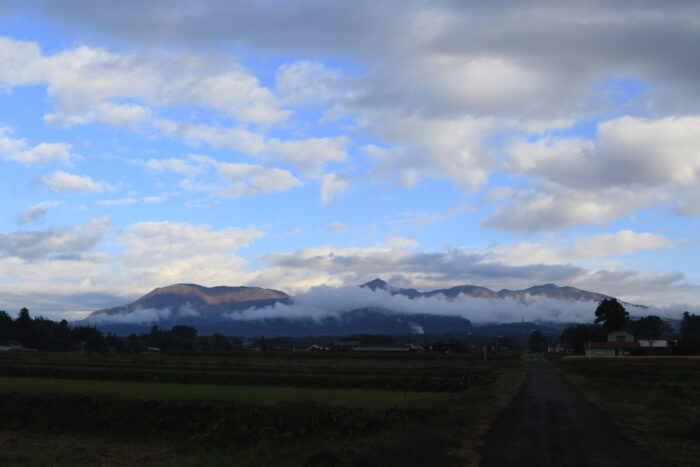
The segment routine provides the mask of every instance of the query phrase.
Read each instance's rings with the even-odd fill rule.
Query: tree
[[[0,343],[10,339],[12,332],[13,325],[13,321],[11,317],[4,311],[0,310]]]
[[[564,330],[557,340],[560,343],[572,348],[575,354],[585,354],[585,342],[594,341],[601,341],[605,339],[605,331],[602,327],[591,325],[586,325],[582,324],[575,327],[570,327]]]
[[[22,343],[23,346],[30,347],[34,344],[34,324],[30,316],[28,308],[22,308],[19,313],[14,325],[14,338]]]
[[[650,346],[653,350],[653,342],[668,336],[672,333],[672,328],[670,324],[662,320],[659,316],[649,315],[634,322],[633,329],[638,338],[649,340]]]
[[[684,353],[696,353],[700,352],[700,315],[692,314],[685,310],[681,323],[680,331],[682,348]]]
[[[531,352],[546,352],[548,347],[548,341],[541,331],[537,330],[531,332],[530,336],[529,347]]]
[[[629,318],[629,314],[625,309],[623,305],[618,302],[614,297],[609,299],[605,299],[600,302],[595,312],[596,318],[594,322],[596,324],[602,323],[604,328],[609,332],[615,331],[623,328]]]

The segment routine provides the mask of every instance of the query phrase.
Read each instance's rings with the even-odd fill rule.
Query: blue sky
[[[700,212],[700,87],[697,83],[700,7],[693,2],[581,2],[573,6],[554,1],[500,2],[497,7],[466,2],[387,1],[377,2],[121,2],[117,5],[83,1],[0,2],[0,308],[13,313],[23,306],[46,316],[76,318],[98,308],[126,303],[156,287],[182,282],[206,285],[258,285],[300,294],[317,285],[344,286],[382,277],[396,285],[428,289],[471,283],[499,290],[552,282],[604,293],[632,302],[668,308],[671,315],[695,307],[700,297],[698,229]]]

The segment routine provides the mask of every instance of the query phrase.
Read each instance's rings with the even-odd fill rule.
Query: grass
[[[39,378],[0,377],[0,394],[8,392],[21,392],[28,395],[82,395],[86,396],[155,399],[159,400],[234,401],[250,404],[267,405],[280,402],[296,402],[313,401],[317,403],[339,405],[372,409],[383,409],[414,399],[435,396],[431,393],[407,392],[380,390],[348,389],[326,389],[283,387],[245,386],[229,386],[190,384],[81,380],[73,379],[67,380]]]
[[[478,448],[486,428],[519,388],[527,368],[522,357],[494,357],[485,363],[479,356],[451,355],[362,355],[348,354],[298,355],[294,354],[156,355],[40,354],[0,355],[0,412],[2,416],[0,463],[4,465],[232,465],[388,465],[478,465]],[[282,387],[260,384],[267,381],[294,383]],[[234,384],[240,380],[257,384]]]
[[[664,465],[673,466],[700,465],[700,357],[648,356],[644,357],[587,358],[581,357],[549,358],[552,362],[572,384],[594,403],[611,415],[624,432],[637,443],[639,447]]]

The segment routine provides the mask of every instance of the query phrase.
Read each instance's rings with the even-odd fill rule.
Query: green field
[[[609,413],[626,434],[636,442],[640,448],[664,465],[673,466],[683,466],[700,465],[700,357],[626,357],[602,358],[567,357],[559,359],[550,358],[557,368],[585,395],[603,410]]]
[[[4,422],[0,428],[0,464],[5,465],[135,465],[393,465],[477,465],[479,457],[476,450],[486,427],[519,387],[526,369],[522,357],[495,357],[486,362],[479,356],[453,355],[361,355],[350,353],[280,354],[268,353],[121,355],[50,353],[14,353],[0,355],[0,407]]]

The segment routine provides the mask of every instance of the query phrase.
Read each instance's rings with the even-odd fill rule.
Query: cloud
[[[576,266],[561,264],[552,265],[532,264],[521,266],[513,266],[488,259],[481,254],[472,253],[456,248],[449,248],[436,252],[421,252],[411,251],[416,245],[415,239],[398,239],[392,242],[391,236],[386,244],[367,248],[342,248],[322,247],[305,249],[290,253],[276,253],[262,257],[265,261],[274,266],[298,275],[299,282],[316,277],[320,283],[328,283],[332,278],[342,284],[359,283],[368,277],[383,277],[396,278],[411,284],[477,283],[518,280],[538,283],[560,281],[569,281],[584,273],[585,269]]]
[[[334,200],[338,196],[346,192],[350,187],[350,182],[346,176],[333,174],[326,174],[322,176],[321,197],[321,201],[323,204],[327,204]]]
[[[267,168],[259,165],[236,163],[217,163],[218,174],[227,185],[222,189],[217,190],[217,194],[224,197],[244,197],[287,190],[302,185],[302,182],[295,177],[288,171],[276,168]]]
[[[544,178],[553,182],[588,190],[619,186],[638,188],[657,187],[668,183],[687,186],[693,185],[700,170],[700,135],[697,130],[700,126],[700,117],[692,116],[667,118],[651,120],[625,116],[600,123],[595,140],[584,140],[576,138],[553,140],[544,139],[531,143],[522,143],[513,147],[509,162],[505,164],[506,170],[521,175],[526,174]]]
[[[56,113],[44,116],[47,122],[67,126],[98,121],[123,126],[137,123],[150,115],[150,106],[169,107],[192,105],[221,112],[245,123],[269,124],[283,120],[289,115],[289,111],[282,110],[271,91],[261,86],[257,78],[240,65],[219,59],[203,60],[195,55],[183,52],[176,55],[163,52],[148,52],[132,54],[113,53],[103,49],[82,46],[48,55],[44,55],[37,43],[0,38],[1,60],[5,65],[0,73],[0,82],[10,86],[45,84],[57,103]],[[121,102],[134,99],[140,103]]]
[[[105,102],[99,104],[82,114],[78,113],[68,115],[58,114],[44,115],[43,120],[49,124],[55,124],[65,127],[70,127],[78,125],[85,125],[93,123],[103,123],[117,127],[134,128],[150,119],[152,112],[149,108],[132,103],[120,104]]]
[[[510,298],[500,299],[489,299],[475,298],[462,294],[452,299],[439,295],[410,299],[401,295],[393,295],[388,291],[380,289],[374,290],[353,286],[334,288],[320,285],[294,297],[294,303],[290,305],[279,304],[261,309],[252,309],[226,314],[229,319],[237,321],[248,321],[272,318],[311,319],[318,321],[328,318],[342,319],[345,313],[356,309],[369,308],[379,309],[390,314],[423,314],[466,318],[475,324],[519,322],[522,320],[564,323],[576,322],[591,323],[595,317],[596,302],[556,300],[541,296],[526,296],[524,300]],[[638,316],[648,314],[646,310],[630,306],[630,313]],[[674,317],[680,316],[680,312],[675,310]]]
[[[0,253],[6,256],[30,260],[46,258],[60,259],[65,258],[79,258],[82,254],[91,250],[105,238],[110,225],[109,218],[104,217],[90,220],[81,226],[74,227],[52,228],[34,231],[23,231],[5,234],[0,234]]]
[[[185,175],[189,177],[192,177],[202,172],[203,168],[200,166],[196,166],[189,164],[186,160],[174,158],[170,158],[166,159],[150,159],[141,163],[148,168],[159,172],[165,170]]]
[[[318,138],[311,138],[303,140],[293,141],[282,141],[275,139],[271,139],[266,143],[266,147],[276,158],[285,163],[290,164],[309,174],[314,174],[321,170],[326,163],[333,162],[343,162],[349,157],[346,150],[350,143],[349,137],[339,136],[338,137]]]
[[[28,150],[14,153],[6,156],[6,159],[15,161],[27,165],[41,165],[53,162],[68,162],[72,157],[70,151],[71,145],[64,143],[40,143],[40,144]]]
[[[236,253],[238,249],[248,246],[263,233],[255,229],[228,228],[216,229],[203,225],[169,222],[151,222],[134,224],[118,229],[110,229],[110,224],[106,217],[89,221],[82,225],[25,232],[17,232],[0,235],[0,294],[4,298],[1,308],[10,310],[28,306],[33,313],[62,318],[62,312],[81,317],[94,310],[132,302],[154,288],[176,283],[196,283],[208,286],[246,284],[251,274],[244,269],[248,262]]]
[[[394,224],[410,224],[418,228],[423,227],[429,224],[437,222],[443,219],[444,216],[434,213],[433,214],[425,212],[406,212],[401,214],[399,219],[392,220],[387,223]]]
[[[532,187],[528,190],[518,192],[503,204],[484,222],[484,226],[503,230],[532,232],[542,230],[558,230],[581,224],[597,224],[603,226],[640,208],[646,208],[655,203],[675,206],[676,213],[693,217],[694,212],[687,201],[696,197],[696,180],[700,171],[700,138],[696,129],[700,127],[700,118],[694,116],[666,118],[651,120],[625,116],[600,123],[595,140],[584,140],[579,138],[557,139],[544,139],[528,143],[520,143],[513,146],[510,158],[504,165],[504,169],[514,174],[531,177]]]
[[[83,176],[75,175],[61,171],[56,171],[50,176],[46,176],[40,177],[40,181],[46,185],[52,191],[62,193],[77,194],[91,192],[102,192],[106,187],[105,182],[93,181],[89,176]]]
[[[213,158],[201,155],[190,155],[190,161],[174,158],[160,160],[152,159],[142,163],[148,168],[159,171],[166,170],[188,176],[180,185],[183,189],[209,192],[219,197],[230,198],[247,197],[287,190],[302,185],[301,181],[290,172],[284,169],[274,168],[253,164],[220,162]],[[210,167],[214,167],[219,178],[223,184],[214,184],[201,182],[197,177],[205,172]]]
[[[348,78],[344,76],[341,70],[330,68],[320,62],[300,61],[281,65],[276,72],[275,77],[277,94],[288,104],[298,105],[323,104],[339,100],[343,94],[349,92]]]
[[[118,236],[118,241],[127,251],[123,257],[128,264],[140,264],[157,265],[163,261],[200,255],[216,254],[233,251],[239,247],[246,246],[253,240],[262,236],[261,232],[254,229],[248,229],[230,228],[213,231],[209,226],[172,222],[144,222],[131,225],[121,230]]]
[[[500,261],[512,265],[527,265],[535,263],[544,264],[563,264],[568,262],[596,264],[603,265],[620,264],[634,255],[641,252],[655,250],[664,250],[678,248],[684,243],[680,240],[676,240],[660,235],[649,233],[639,233],[628,230],[623,230],[616,233],[581,236],[570,239],[561,239],[544,243],[528,242],[521,242],[505,245],[491,245],[486,248],[476,249],[475,252],[481,254],[489,261]]]
[[[103,206],[124,206],[131,205],[135,204],[139,202],[139,200],[135,198],[119,198],[121,199],[107,200],[102,200],[97,203]]]
[[[8,136],[13,131],[7,127],[0,127],[0,152],[6,160],[14,161],[29,166],[36,166],[56,162],[61,162],[66,163],[75,157],[70,151],[72,145],[65,143],[42,143],[30,148],[25,139],[13,139]]]
[[[375,164],[369,174],[379,182],[387,181],[395,188],[410,189],[414,187],[424,178],[431,178],[452,180],[455,185],[469,191],[478,189],[485,183],[489,174],[494,168],[494,157],[492,145],[487,144],[494,135],[503,129],[503,124],[489,118],[477,118],[470,116],[462,116],[451,118],[428,118],[415,115],[408,116],[392,113],[377,113],[371,116],[367,123],[367,129],[372,128],[389,146],[366,145],[363,150]]]
[[[212,125],[188,122],[181,122],[163,118],[159,118],[154,121],[155,128],[163,135],[170,138],[179,138],[184,140],[189,146],[196,147],[204,143],[215,149],[224,148],[231,149],[253,156],[260,154],[265,150],[264,136],[242,127],[226,127],[219,125]]]
[[[340,136],[291,140],[282,140],[275,138],[267,139],[261,134],[253,132],[246,128],[180,122],[160,118],[155,121],[156,128],[164,135],[173,138],[181,138],[190,146],[197,147],[204,142],[214,149],[225,148],[234,150],[248,156],[261,158],[268,157],[280,162],[294,166],[307,175],[315,176],[329,163],[338,163],[346,161],[348,157],[347,149],[352,140],[345,136]]]
[[[171,309],[167,308],[163,309],[149,308],[143,308],[139,307],[127,312],[114,313],[110,314],[106,313],[102,313],[95,315],[91,315],[87,318],[87,322],[91,324],[144,324],[157,323],[161,321],[166,321],[170,319],[172,315]]]
[[[339,234],[346,233],[352,230],[350,227],[343,223],[339,222],[333,222],[333,223],[323,228],[319,229],[319,233],[326,234]]]
[[[52,201],[45,201],[39,203],[35,205],[27,205],[24,211],[21,215],[17,217],[16,223],[20,225],[32,222],[42,221],[46,214],[49,209],[59,206],[60,203]]]

